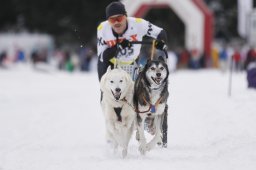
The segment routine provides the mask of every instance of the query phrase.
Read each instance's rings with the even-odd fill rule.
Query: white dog
[[[102,77],[100,83],[101,90],[103,93],[101,104],[105,116],[106,128],[106,134],[107,140],[111,141],[114,146],[115,151],[118,147],[118,146],[122,147],[122,155],[124,158],[127,154],[128,145],[134,129],[136,115],[134,110],[131,105],[133,98],[133,94],[134,84],[129,74],[120,68],[112,69],[108,67],[107,71]]]

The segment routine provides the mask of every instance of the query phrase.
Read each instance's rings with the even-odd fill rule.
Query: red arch
[[[210,57],[211,51],[212,40],[213,30],[213,17],[212,13],[207,7],[202,0],[192,0],[199,10],[203,12],[204,16],[204,51],[206,55],[206,57]],[[169,4],[165,3],[161,3],[157,4],[142,4],[137,10],[134,14],[135,17],[143,17],[150,9],[155,8],[165,8],[170,7]]]
[[[153,8],[168,8],[169,6],[169,4],[164,4],[164,3],[162,4],[142,4],[137,10],[134,15],[136,17],[141,17],[145,16],[148,11]]]
[[[213,34],[213,15],[212,13],[205,4],[202,0],[193,0],[193,1],[198,8],[203,12],[204,16],[204,48],[206,55],[206,57],[210,57],[211,53],[211,49]]]

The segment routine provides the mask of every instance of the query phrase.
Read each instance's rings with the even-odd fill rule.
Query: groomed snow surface
[[[229,73],[222,73],[218,70],[202,70],[196,71],[180,70],[170,74],[169,83],[170,98],[168,102],[169,106],[169,112],[168,121],[169,125],[167,149],[157,147],[143,156],[138,152],[138,144],[133,134],[129,147],[127,158],[123,159],[120,150],[115,155],[105,141],[105,124],[99,102],[100,96],[97,72],[85,73],[78,72],[72,73],[53,71],[35,71],[30,65],[18,65],[9,69],[0,69],[0,170],[124,170],[243,170],[256,170],[256,90],[247,88],[246,73],[234,73],[232,79],[232,96],[228,97],[228,87]]]

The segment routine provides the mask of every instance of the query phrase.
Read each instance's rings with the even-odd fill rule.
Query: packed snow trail
[[[96,73],[68,73],[53,71],[47,73],[35,71],[26,65],[7,70],[0,70],[0,170],[83,170],[92,169],[96,170],[109,169],[116,170],[122,168],[123,170],[140,169],[150,170],[157,169],[192,170],[252,170],[256,169],[256,109],[255,105],[256,97],[256,90],[249,90],[246,86],[246,73],[238,73],[233,75],[233,83],[232,96],[228,97],[227,89],[228,85],[228,74],[223,74],[216,70],[184,71],[178,71],[170,75],[169,86],[170,95],[169,102],[169,115],[168,148],[164,149],[157,147],[142,157],[138,151],[138,144],[133,135],[126,160],[121,158],[121,152],[113,154],[106,143],[104,135],[105,131],[105,124],[99,102],[100,96],[99,85]]]

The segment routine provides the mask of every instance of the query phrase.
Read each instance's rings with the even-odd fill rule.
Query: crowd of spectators
[[[210,56],[208,56],[204,53],[200,54],[197,50],[180,49],[172,52],[172,57],[175,58],[175,69],[190,69],[213,68],[219,69],[223,72],[226,72],[230,67],[232,62],[233,70],[236,72],[246,71],[247,73],[248,87],[256,87],[256,48],[234,48],[224,45],[218,48],[214,47],[213,46]],[[17,49],[14,55],[10,57],[5,50],[0,51],[0,68],[6,68],[9,63],[24,62],[29,62],[34,66],[40,63],[50,63],[51,61],[55,61],[55,67],[60,70],[71,72],[78,70],[86,72],[90,72],[92,65],[92,61],[96,56],[96,47],[87,45],[89,46],[82,47],[77,50],[73,51],[69,50],[63,50],[57,49],[50,52],[45,49],[32,50],[31,54],[28,54],[21,49]],[[146,63],[146,57],[150,51],[142,50],[140,61]]]
[[[64,49],[56,49],[52,51],[42,48],[44,49],[34,49],[29,52],[29,53],[24,50],[20,49],[16,50],[13,55],[9,55],[7,51],[6,50],[0,51],[0,68],[8,68],[8,66],[17,63],[29,63],[35,67],[39,64],[49,64],[53,65],[58,69],[64,71],[72,72],[76,70],[78,70],[88,72],[91,70],[91,62],[95,56],[95,48],[94,48],[90,46],[85,46],[87,47],[82,47],[76,50]]]
[[[224,45],[218,48],[216,47],[212,48],[211,55],[207,57],[204,52],[202,55],[198,55],[196,51],[190,51],[185,49],[181,50],[176,53],[177,61],[177,69],[187,68],[188,69],[212,68],[220,69],[222,72],[226,72],[229,68],[231,70],[229,71],[239,72],[246,71],[247,75],[248,87],[256,88],[256,47],[247,48],[247,47],[240,48],[238,47],[229,47],[226,45]]]

